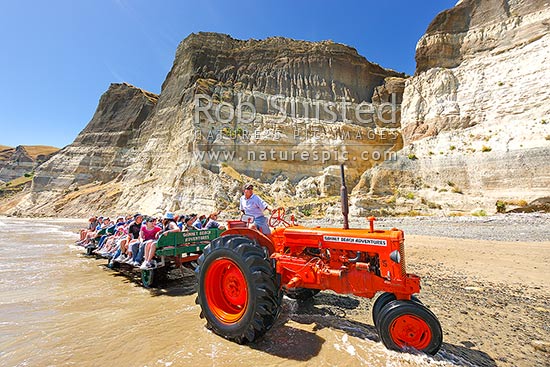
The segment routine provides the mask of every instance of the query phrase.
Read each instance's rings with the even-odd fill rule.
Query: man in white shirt
[[[258,196],[253,193],[253,185],[250,183],[246,183],[243,188],[243,194],[240,199],[240,209],[244,214],[249,215],[254,217],[254,222],[251,227],[252,228],[260,230],[263,234],[267,235],[271,234],[268,224],[268,220],[263,214],[265,210],[269,210],[267,203]]]

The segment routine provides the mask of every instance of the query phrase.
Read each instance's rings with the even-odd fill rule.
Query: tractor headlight
[[[399,251],[398,250],[394,250],[394,251],[390,253],[390,259],[396,263],[399,264],[401,260],[401,256]]]

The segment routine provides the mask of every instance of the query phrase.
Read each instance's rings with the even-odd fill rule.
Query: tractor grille
[[[403,275],[407,274],[406,273],[405,253],[404,241],[403,238],[400,242],[399,249],[399,251],[401,259],[400,264],[401,262],[401,270]]]

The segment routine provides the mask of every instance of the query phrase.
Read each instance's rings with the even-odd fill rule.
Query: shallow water
[[[85,224],[74,221],[0,218],[0,366],[229,366],[243,365],[280,366],[440,366],[468,364],[451,355],[440,354],[434,358],[423,355],[390,352],[380,343],[370,319],[354,320],[345,315],[361,305],[353,298],[335,295],[323,296],[313,304],[305,306],[285,298],[281,318],[261,341],[244,347],[228,341],[206,330],[204,320],[199,318],[199,308],[195,303],[193,272],[186,271],[183,278],[169,283],[165,289],[149,290],[142,288],[138,282],[105,267],[106,260],[85,257],[81,248],[70,245],[77,238],[76,229]]]

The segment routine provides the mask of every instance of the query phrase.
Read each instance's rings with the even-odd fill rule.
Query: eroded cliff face
[[[415,76],[407,80],[402,107],[402,129],[405,148],[399,153],[397,162],[387,162],[365,175],[356,193],[379,195],[393,192],[398,205],[405,211],[429,211],[428,207],[467,211],[483,208],[488,212],[495,211],[495,200],[529,201],[549,194],[550,180],[550,132],[548,123],[550,116],[550,2],[541,0],[530,1],[510,0],[465,0],[435,17],[417,46],[417,70]]]
[[[107,206],[118,198],[119,190],[113,189],[114,182],[122,178],[122,173],[136,157],[140,147],[138,140],[143,122],[147,119],[154,109],[158,96],[127,84],[112,84],[101,97],[93,118],[72,143],[61,150],[37,169],[32,186],[32,192],[24,198],[15,211],[23,214],[32,208],[33,214],[55,215],[64,213],[67,215],[82,214]],[[62,211],[66,207],[67,212]]]
[[[385,78],[404,76],[369,62],[350,47],[329,42],[316,43],[277,38],[241,41],[222,34],[202,33],[191,35],[179,45],[173,67],[164,83],[156,111],[145,124],[140,162],[130,167],[124,181],[134,183],[123,188],[121,205],[130,209],[145,208],[151,211],[176,210],[210,210],[214,207],[234,207],[243,180],[253,179],[266,183],[286,181],[293,185],[308,177],[329,174],[323,170],[340,161],[343,153],[359,157],[362,152],[378,151],[382,154],[400,144],[401,139],[395,127],[378,128],[376,114],[366,123],[357,123],[353,109],[362,102],[370,102],[375,88],[383,84]],[[358,158],[349,170],[356,181],[363,170],[373,165],[373,160]],[[154,188],[143,194],[131,187],[147,180],[156,181],[143,186]],[[290,191],[277,191],[280,201],[292,200]],[[334,194],[329,185],[322,185],[320,192],[326,196]],[[264,189],[266,195],[271,195],[272,187],[267,184]]]
[[[351,183],[357,182],[362,172],[385,159],[385,154],[402,146],[399,130],[399,105],[392,109],[389,100],[402,101],[403,75],[369,62],[353,48],[331,42],[305,42],[276,37],[263,40],[240,41],[223,34],[202,33],[190,35],[179,44],[174,62],[158,97],[125,84],[113,84],[101,99],[94,117],[73,143],[64,149],[39,169],[31,192],[15,210],[23,213],[30,208],[37,214],[76,215],[98,210],[113,212],[143,211],[152,214],[167,211],[207,211],[234,207],[244,180],[255,180],[259,190],[267,199],[281,204],[292,203],[293,196],[315,191],[312,200],[337,194],[338,188],[332,181],[339,173],[330,167],[349,157],[349,172]]]
[[[33,172],[37,166],[48,160],[52,155],[56,153],[59,149],[55,147],[45,146],[21,146],[21,145],[14,148],[8,147],[0,147],[0,181],[7,182]]]

